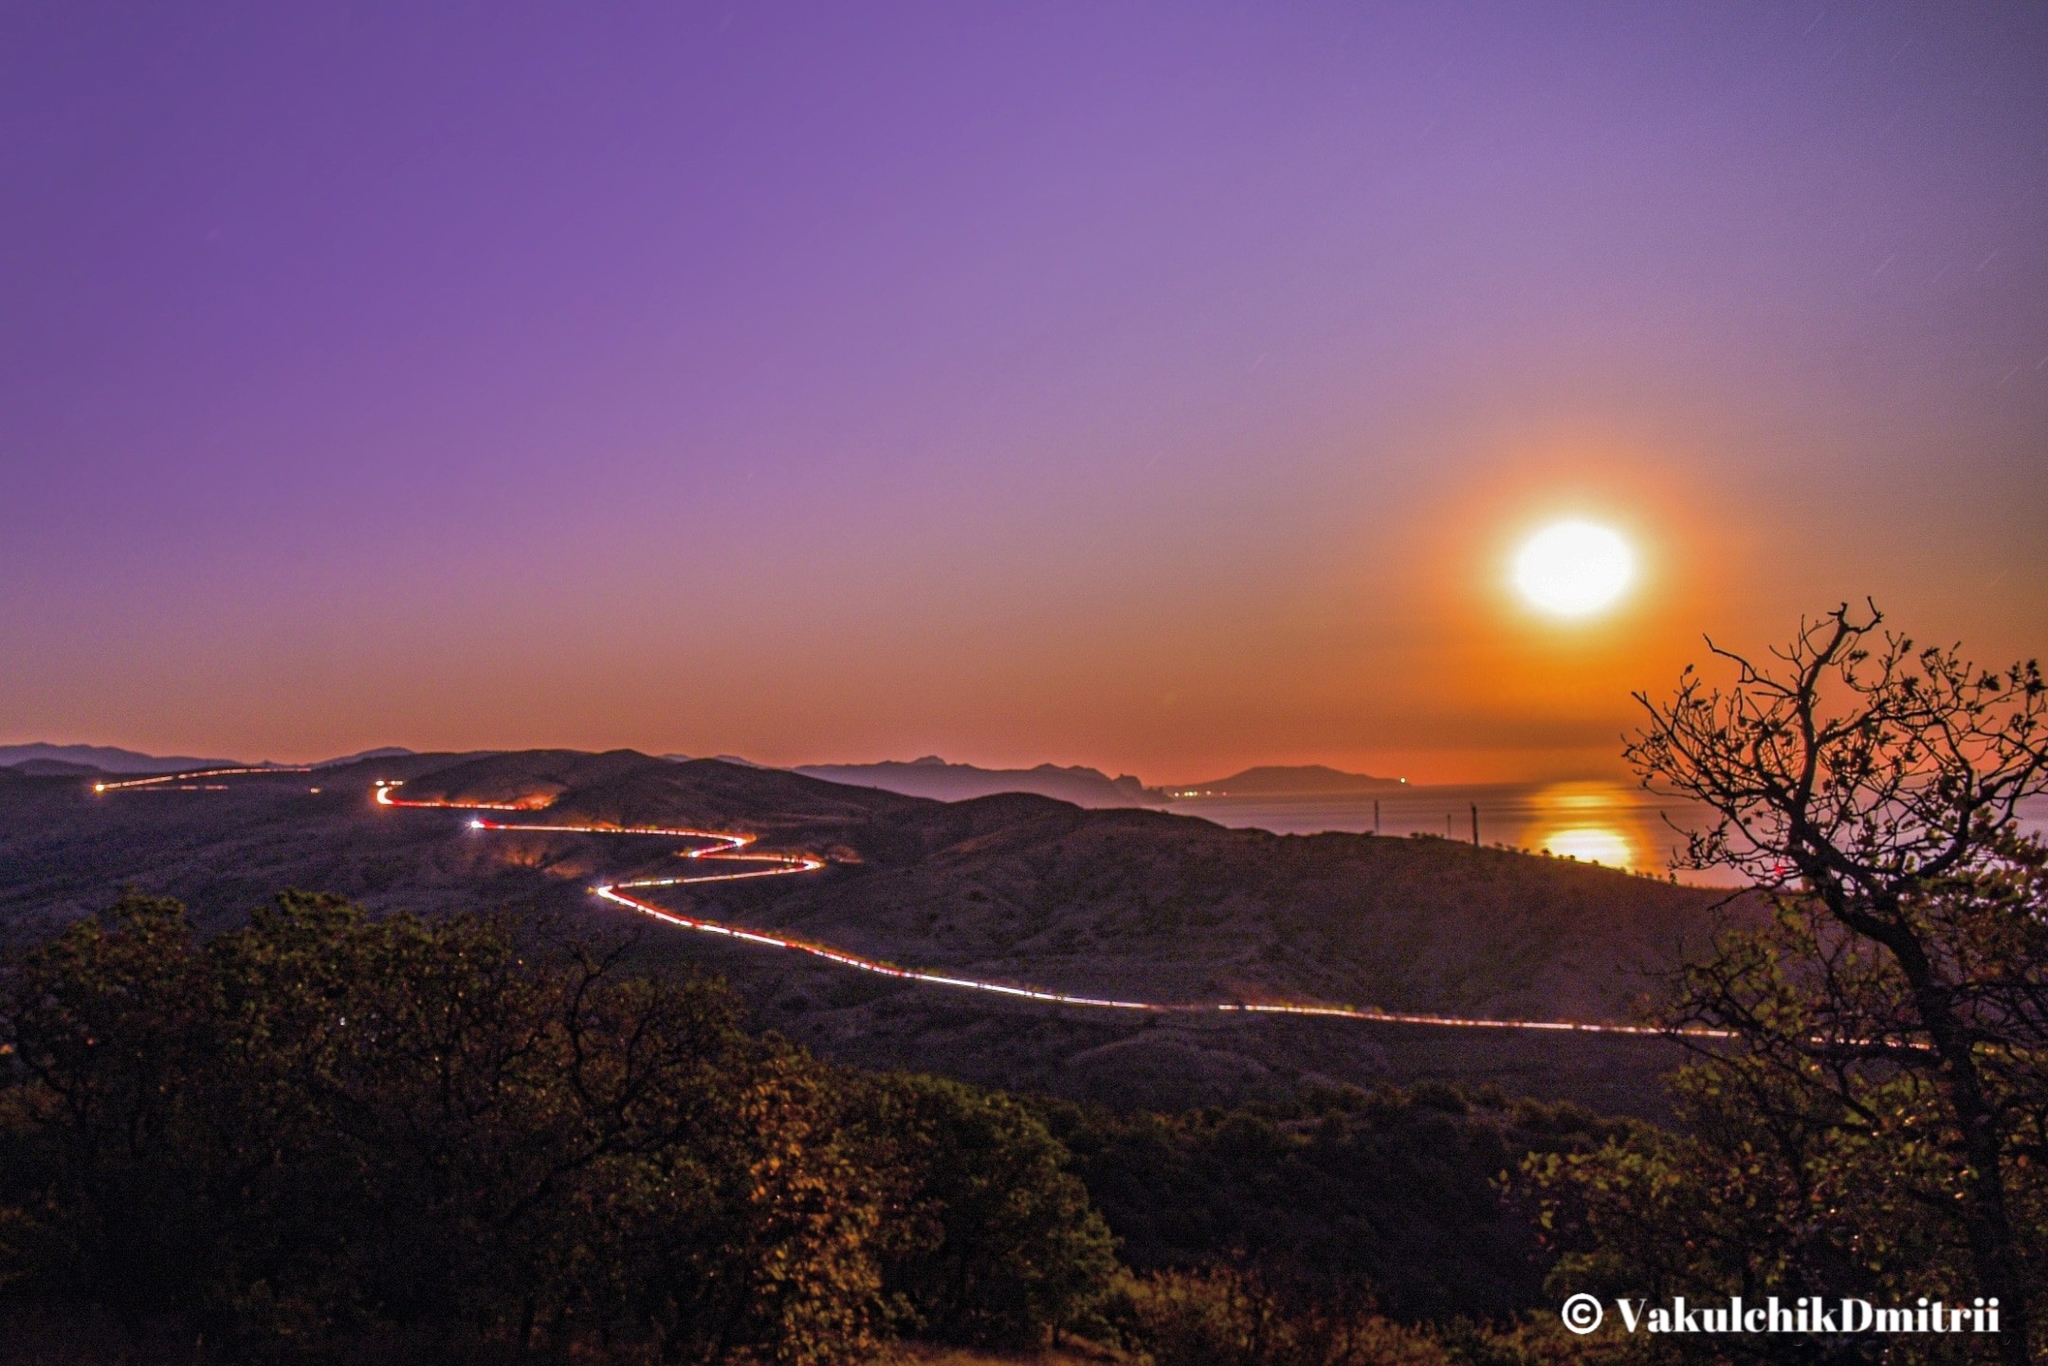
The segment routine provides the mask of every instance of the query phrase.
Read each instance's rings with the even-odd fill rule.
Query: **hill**
[[[1391,779],[1344,772],[1321,765],[1257,766],[1224,778],[1175,786],[1170,792],[1207,795],[1256,796],[1300,796],[1382,792],[1407,787],[1405,779]]]
[[[1089,808],[1163,806],[1163,799],[1143,786],[1139,779],[1127,775],[1112,779],[1100,771],[1086,766],[1059,767],[1048,763],[1029,769],[990,770],[929,756],[912,762],[890,761],[870,764],[797,766],[794,772],[828,781],[950,802],[1009,793],[1031,793]]]
[[[208,924],[232,924],[281,887],[331,890],[378,909],[492,907],[639,932],[649,961],[727,974],[766,1024],[845,1061],[940,1070],[969,1080],[1121,1104],[1171,1106],[1281,1095],[1306,1082],[1436,1079],[1499,1083],[1510,1092],[1575,1098],[1604,1109],[1656,1109],[1648,1078],[1672,1058],[1662,1041],[1486,1032],[1238,1015],[1135,1016],[1017,1003],[861,974],[814,959],[657,927],[587,896],[593,882],[677,873],[675,839],[467,832],[463,813],[377,809],[369,798],[374,780],[405,779],[407,798],[499,802],[547,800],[546,822],[746,830],[769,852],[814,851],[829,862],[819,873],[669,889],[661,903],[693,916],[772,930],[902,964],[1071,992],[1170,1002],[1326,1002],[1480,1016],[1610,1021],[1713,926],[1714,894],[1603,869],[1436,840],[1345,835],[1279,836],[1148,810],[1090,810],[1028,794],[943,803],[779,771],[615,752],[532,751],[505,755],[398,755],[301,775],[255,775],[217,793],[141,792],[97,799],[77,780],[20,776],[0,785],[0,927],[17,931],[96,910],[125,884],[186,899]]]
[[[62,776],[81,777],[104,776],[106,771],[90,765],[63,760],[42,758],[23,760],[17,763],[4,766],[4,771],[27,776]]]
[[[317,762],[310,767],[321,769],[336,767],[371,759],[399,758],[412,755],[416,752],[403,747],[378,747]]]

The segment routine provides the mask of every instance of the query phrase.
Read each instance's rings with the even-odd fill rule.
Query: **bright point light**
[[[1579,519],[1554,523],[1533,536],[1516,555],[1513,568],[1514,585],[1533,606],[1557,616],[1585,616],[1612,605],[1634,578],[1634,555],[1628,543],[1612,529]]]

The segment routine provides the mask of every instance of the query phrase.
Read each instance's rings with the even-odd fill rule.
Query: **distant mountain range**
[[[1060,767],[1048,763],[1029,769],[985,769],[967,764],[949,763],[936,755],[910,762],[894,761],[866,764],[797,766],[793,772],[826,781],[951,802],[1009,793],[1037,794],[1091,809],[1164,806],[1161,795],[1146,788],[1139,779],[1127,775],[1112,779],[1098,770],[1083,766]]]
[[[1406,781],[1349,773],[1321,765],[1253,767],[1228,777],[1163,789],[1147,788],[1136,776],[1112,777],[1092,767],[1042,764],[1030,769],[988,769],[928,756],[916,760],[857,764],[800,765],[789,771],[830,782],[949,802],[1008,793],[1036,794],[1091,809],[1165,806],[1172,800],[1203,796],[1314,796],[1368,793],[1401,789]],[[149,775],[212,767],[281,767],[275,764],[218,757],[156,756],[113,746],[34,744],[0,747],[0,767],[33,776]],[[402,747],[380,747],[321,761],[310,767],[326,768],[373,759],[405,757],[415,752]],[[737,755],[710,755],[719,763],[748,768],[768,768]],[[668,754],[659,757],[672,762],[691,762],[690,755]]]
[[[1345,772],[1321,765],[1257,766],[1224,778],[1166,788],[1168,797],[1219,796],[1292,796],[1337,795],[1397,790],[1407,785],[1406,780]]]
[[[219,767],[278,767],[268,762],[256,763],[222,757],[158,756],[115,747],[80,745],[33,744],[0,747],[0,767],[35,776],[58,776],[104,774],[149,775]],[[382,747],[322,761],[310,767],[328,767],[370,759],[409,755],[414,752],[400,747]]]
[[[319,768],[335,767],[367,760],[413,756],[416,752],[403,747],[388,746],[369,749],[352,754],[316,762],[310,767]]]
[[[0,767],[15,767],[27,772],[44,774],[91,773],[148,774],[172,772],[195,768],[232,766],[237,760],[184,756],[156,756],[119,748],[78,744],[66,745],[34,744],[0,747]]]

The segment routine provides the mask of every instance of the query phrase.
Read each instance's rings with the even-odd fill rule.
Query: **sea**
[[[1264,829],[1281,835],[1344,832],[1473,840],[1476,821],[1478,842],[1661,877],[1671,874],[1690,832],[1710,826],[1713,814],[1705,806],[1618,782],[1589,780],[1538,784],[1410,786],[1370,795],[1255,797],[1216,796],[1176,799],[1168,809],[1231,827]],[[1678,870],[1680,881],[1708,885],[1733,885],[1740,881],[1729,869]],[[2038,836],[2048,836],[2048,797],[2022,806],[2022,824]]]

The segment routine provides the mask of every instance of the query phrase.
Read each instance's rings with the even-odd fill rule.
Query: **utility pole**
[[[1480,838],[1479,815],[1477,805],[1473,802],[1471,809],[1472,841],[1475,847],[1480,847]]]
[[[1374,821],[1374,828],[1373,832],[1377,837],[1381,832],[1381,818],[1380,801],[1376,798],[1373,803]]]

